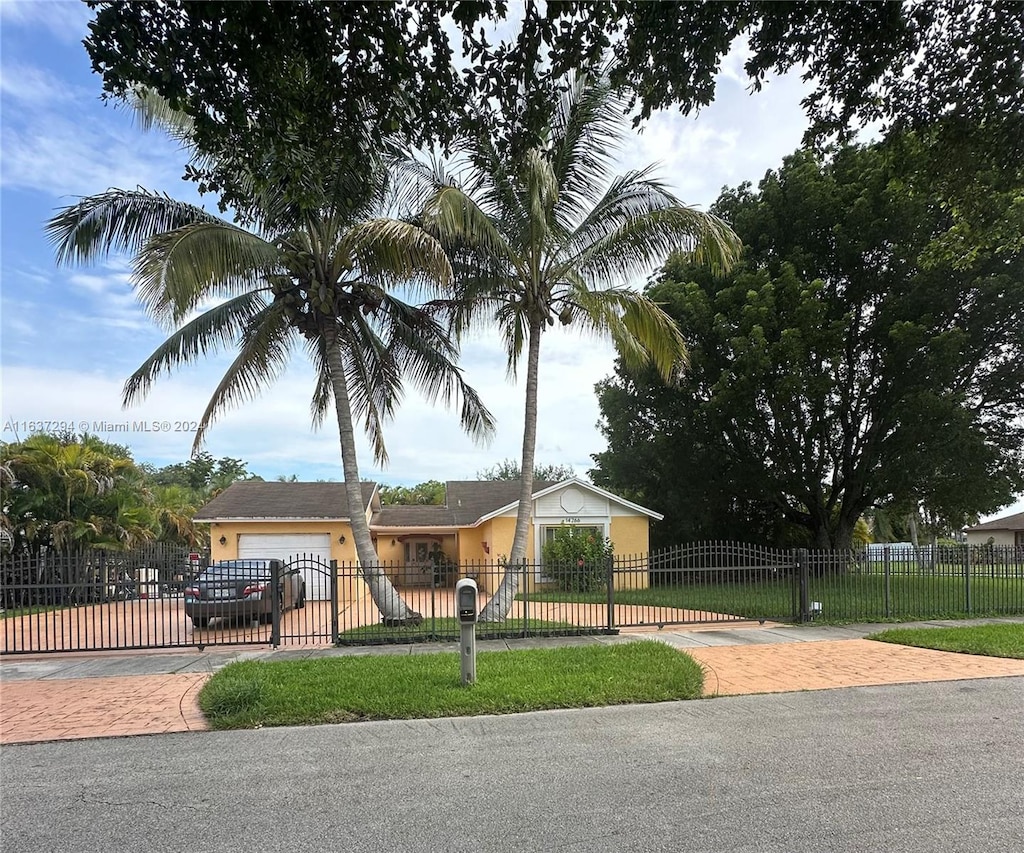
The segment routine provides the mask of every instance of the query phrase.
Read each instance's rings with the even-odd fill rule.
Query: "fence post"
[[[971,561],[970,546],[966,546],[966,550],[964,563],[965,583],[965,602],[966,612],[969,616],[972,612],[971,587]]]
[[[333,559],[330,562],[330,576],[331,580],[330,587],[331,627],[332,643],[336,646],[340,645],[339,612],[338,599],[339,601],[338,590],[339,581],[338,574],[338,565],[337,560]]]
[[[279,561],[271,559],[271,580],[272,602],[271,625],[271,635],[270,644],[276,649],[280,644],[281,618],[281,586],[282,581]]]
[[[886,545],[883,552],[884,572],[884,614],[887,619],[891,617],[891,574],[890,547]]]
[[[809,554],[808,549],[802,548],[797,550],[797,554],[799,585],[799,620],[801,623],[809,621],[810,617],[809,594]]]
[[[531,573],[534,580],[534,591],[538,588],[537,581],[541,574],[542,566],[537,563],[529,565],[525,556],[518,567],[519,577],[517,586],[523,603],[523,637],[531,636],[529,621],[529,611],[528,604],[530,596],[526,586]],[[515,606],[513,601],[509,606]],[[537,633],[542,632],[539,627]],[[500,585],[500,579],[496,582]]]
[[[615,571],[614,556],[610,556],[607,561],[608,570],[607,573],[607,606],[606,631],[610,634],[615,632],[615,626],[614,601],[615,595],[614,591]]]

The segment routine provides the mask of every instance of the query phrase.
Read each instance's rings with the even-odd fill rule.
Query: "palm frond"
[[[734,232],[718,217],[682,204],[658,182],[646,178],[646,171],[628,174],[614,181],[599,204],[573,234],[559,259],[562,269],[576,268],[596,284],[611,284],[633,277],[644,275],[674,252],[686,252],[698,263],[705,264],[717,272],[728,270],[738,258],[741,245]]]
[[[436,321],[430,312],[389,298],[384,307],[388,312],[388,350],[402,366],[404,375],[419,391],[428,402],[442,401],[447,409],[459,403],[461,427],[476,441],[488,441],[493,435],[496,424],[494,417],[482,402],[477,392],[465,382],[461,370],[457,365],[458,350],[449,337],[444,326]]]
[[[624,103],[611,87],[605,70],[588,73],[578,72],[564,92],[552,116],[550,162],[560,189],[560,218],[565,224],[578,222],[597,201],[609,175],[613,154],[620,146],[623,135]]]
[[[201,447],[209,427],[223,412],[254,398],[282,374],[286,366],[297,333],[290,325],[283,308],[279,303],[272,303],[251,318],[243,332],[238,354],[216,387],[200,419],[193,445],[193,452]]]
[[[438,286],[448,285],[452,278],[452,266],[440,242],[418,226],[396,219],[378,218],[361,222],[348,230],[341,242],[342,252],[354,259],[363,276],[384,285],[401,285],[426,287],[433,283]]]
[[[508,379],[516,381],[518,373],[518,364],[524,345],[528,339],[528,320],[521,303],[513,302],[503,302],[495,312],[494,319],[499,331],[500,336],[505,348]]]
[[[361,420],[364,432],[370,443],[377,464],[385,466],[389,459],[383,434],[384,424],[393,417],[395,408],[403,397],[402,367],[365,315],[357,312],[344,322],[339,324],[338,341],[345,368],[345,376],[353,418]]]
[[[258,235],[221,220],[190,224],[155,236],[144,245],[135,257],[133,279],[140,300],[151,317],[167,325],[176,325],[206,298],[232,296],[258,286],[263,278],[278,269],[279,249]]]
[[[145,131],[158,127],[174,139],[191,148],[195,129],[194,120],[184,111],[173,108],[168,100],[149,87],[139,86],[132,90],[128,97],[128,104],[134,115],[136,123]]]
[[[61,209],[46,225],[47,237],[54,246],[58,264],[90,263],[112,251],[122,251],[136,255],[152,237],[192,224],[221,221],[197,206],[174,200],[168,196],[139,188],[132,191],[116,189],[80,199],[78,203]]]
[[[446,247],[450,245],[465,246],[514,265],[518,259],[511,250],[503,234],[496,228],[494,223],[472,198],[456,187],[440,187],[428,201],[421,215],[424,229],[437,238]]]
[[[333,400],[333,389],[326,349],[326,343],[321,335],[311,340],[306,341],[306,349],[307,355],[311,362],[317,379],[310,405],[311,420],[315,428],[320,427],[325,421]]]
[[[527,152],[524,159],[522,180],[526,194],[526,210],[528,214],[528,238],[523,246],[538,262],[540,253],[547,247],[550,237],[554,206],[557,202],[559,190],[558,183],[549,161],[538,150],[534,149]]]
[[[127,406],[145,397],[158,376],[171,373],[173,369],[235,345],[255,318],[268,308],[261,294],[249,292],[213,307],[179,329],[160,345],[127,380],[123,393],[123,404]]]
[[[651,364],[667,383],[677,380],[688,361],[687,349],[681,333],[674,321],[661,307],[644,295],[625,287],[597,290],[577,286],[565,298],[565,303],[576,326],[598,335],[609,335],[628,370],[637,371]]]

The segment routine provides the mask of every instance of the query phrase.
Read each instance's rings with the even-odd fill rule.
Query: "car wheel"
[[[300,589],[299,597],[296,603],[296,609],[304,609],[306,602],[306,588],[304,583]]]
[[[204,628],[208,625],[209,621],[208,617],[192,616],[192,621],[195,628]]]

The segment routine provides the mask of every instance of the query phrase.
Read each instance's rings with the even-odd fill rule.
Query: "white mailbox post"
[[[461,682],[464,685],[476,683],[476,637],[475,628],[478,616],[477,607],[478,590],[476,582],[471,579],[462,579],[457,582],[455,589],[455,600],[457,613],[460,624],[460,640]]]

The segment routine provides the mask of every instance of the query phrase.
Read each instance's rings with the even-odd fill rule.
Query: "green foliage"
[[[234,482],[241,480],[260,480],[261,478],[247,470],[246,463],[239,459],[228,457],[215,460],[209,452],[201,450],[184,463],[177,463],[154,470],[150,476],[153,483],[160,486],[181,486],[212,497]]]
[[[154,499],[147,487],[142,473],[122,447],[106,443],[91,435],[58,437],[40,433],[31,436],[20,442],[0,444],[0,476],[2,480],[2,523],[14,549],[37,550],[48,545],[68,549],[84,547],[129,548],[157,538],[160,528]]]
[[[429,480],[410,487],[383,485],[378,488],[382,505],[444,505],[446,500],[446,485],[438,480]]]
[[[0,463],[3,473],[3,525],[11,536],[11,547],[37,549],[44,546],[130,548],[149,541],[170,542],[203,549],[208,543],[208,531],[196,525],[192,519],[198,509],[236,478],[253,479],[240,460],[225,458],[215,463],[206,452],[191,461],[157,469],[148,464],[136,465],[127,446],[106,443],[88,434],[79,437],[38,434],[18,443],[0,445]]]
[[[215,674],[199,693],[199,704],[213,729],[334,723],[369,720],[435,718],[664,701],[700,698],[703,687],[703,670],[692,658],[660,643],[634,642],[610,646],[483,652],[478,655],[476,685],[460,685],[458,655],[452,653],[396,656],[357,656],[282,662],[251,661],[232,663]]]
[[[475,123],[500,146],[522,151],[537,144],[549,104],[557,101],[562,75],[572,69],[595,67],[612,48],[617,61],[612,81],[630,95],[640,118],[675,105],[686,115],[712,102],[722,61],[738,37],[746,38],[749,48],[744,69],[754,90],[778,70],[801,69],[811,89],[806,102],[816,140],[873,120],[891,127],[929,128],[949,175],[969,158],[950,154],[989,154],[1021,163],[1024,113],[1024,15],[1018,2],[966,4],[958,0],[917,3],[671,3],[508,4],[502,0],[449,4],[437,14],[425,14],[418,0],[383,3],[194,3],[172,0],[156,5],[98,1],[86,48],[107,92],[123,95],[139,84],[153,88],[193,118],[198,144],[213,160],[189,169],[201,187],[218,191],[244,215],[252,199],[237,170],[221,168],[230,158],[245,160],[247,173],[260,181],[285,183],[293,200],[308,194],[318,156],[329,146],[348,170],[395,133],[416,148],[451,141]],[[466,108],[476,99],[491,107],[481,114]]]
[[[715,277],[676,258],[648,292],[678,321],[690,347],[692,366],[677,389],[664,389],[653,375],[635,377],[619,366],[616,377],[597,386],[610,450],[595,457],[594,482],[630,492],[665,513],[677,529],[706,507],[708,527],[716,531],[744,523],[753,537],[785,543],[792,525],[806,530],[811,547],[849,547],[859,519],[872,505],[922,507],[938,526],[961,527],[966,518],[1004,506],[1024,482],[1024,253],[979,251],[969,265],[925,254],[953,223],[925,172],[908,170],[907,149],[843,147],[826,160],[808,151],[797,152],[753,189],[748,185],[723,192],[714,209],[732,222],[747,246],[743,264],[727,277]]]
[[[610,539],[598,535],[590,528],[562,525],[554,531],[553,538],[542,546],[544,575],[553,579],[560,589],[575,592],[588,592],[605,589],[613,553],[613,545]]]
[[[490,481],[513,481],[521,479],[521,465],[513,459],[505,459],[488,468],[476,472],[477,480]],[[540,464],[534,466],[534,480],[545,482],[561,482],[575,477],[575,471],[571,465],[557,464]]]

